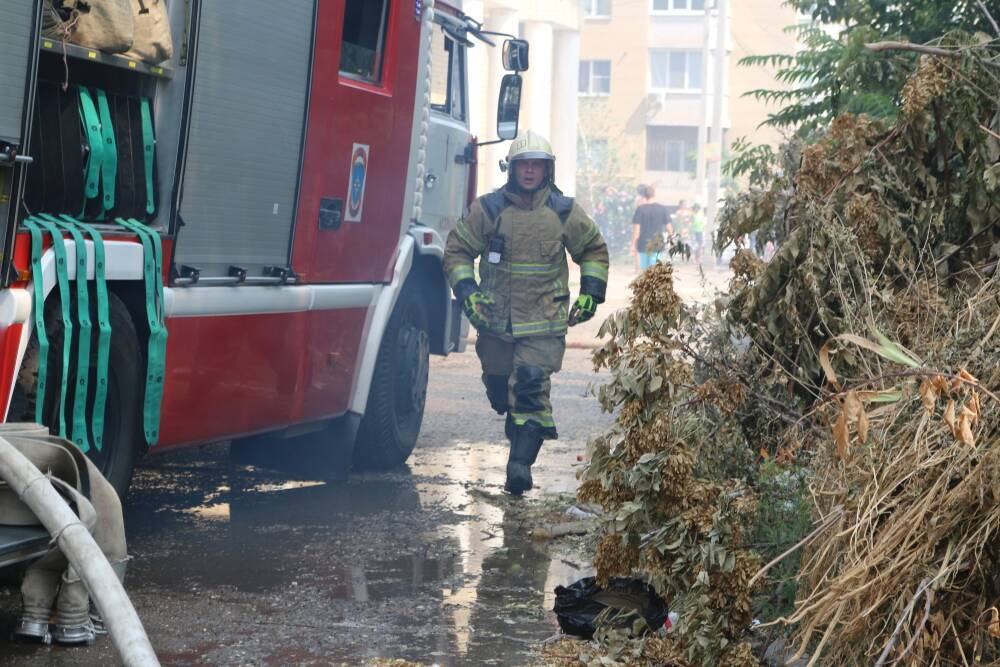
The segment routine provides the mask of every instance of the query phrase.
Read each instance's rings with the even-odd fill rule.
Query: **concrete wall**
[[[755,142],[776,145],[781,142],[781,134],[774,128],[756,128],[769,114],[778,110],[779,106],[773,103],[769,105],[742,95],[747,91],[764,88],[782,88],[786,86],[775,79],[775,70],[770,68],[738,66],[739,60],[749,55],[759,55],[775,53],[792,54],[798,49],[794,35],[788,33],[783,29],[798,22],[798,16],[794,10],[772,0],[731,0],[732,30],[732,51],[729,66],[730,94],[732,113],[731,140],[747,136]]]
[[[461,7],[467,15],[484,22],[487,29],[516,35],[530,41],[530,68],[524,74],[520,128],[534,130],[549,138],[557,157],[556,183],[569,195],[575,191],[576,151],[578,116],[577,87],[581,10],[579,0],[464,0]],[[503,38],[497,38],[496,49],[478,43],[469,53],[470,119],[473,131],[482,141],[495,139],[497,94],[502,76],[506,73],[501,66],[501,47]],[[505,156],[509,144],[503,143],[480,150],[478,190],[482,194],[502,185],[507,177],[498,170],[498,162]]]

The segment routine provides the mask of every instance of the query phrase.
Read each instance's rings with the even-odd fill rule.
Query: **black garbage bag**
[[[588,639],[598,630],[594,620],[607,608],[627,612],[616,619],[615,626],[631,628],[639,616],[644,618],[649,629],[656,630],[663,626],[668,618],[668,608],[666,602],[656,594],[653,588],[641,580],[621,577],[610,580],[608,588],[604,589],[598,586],[594,577],[588,577],[579,580],[568,587],[558,586],[555,590],[556,597],[553,610],[556,614],[560,627],[564,633]]]

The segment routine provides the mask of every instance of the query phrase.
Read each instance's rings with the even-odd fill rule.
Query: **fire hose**
[[[86,527],[44,474],[27,458],[4,438],[0,436],[0,476],[34,514],[54,539],[58,546],[85,584],[107,627],[112,640],[125,666],[143,667],[160,665],[135,610],[114,570]]]

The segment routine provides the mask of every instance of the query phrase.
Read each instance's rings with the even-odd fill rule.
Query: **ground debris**
[[[543,665],[554,667],[611,667],[619,665],[634,667],[690,667],[672,639],[655,636],[635,640],[627,645],[620,641],[609,646],[605,642],[585,641],[566,637],[542,647],[540,651]]]
[[[532,529],[531,535],[533,539],[540,540],[546,540],[553,539],[569,535],[585,535],[595,530],[597,526],[596,522],[588,520],[581,520],[577,521],[549,524],[542,524]]]

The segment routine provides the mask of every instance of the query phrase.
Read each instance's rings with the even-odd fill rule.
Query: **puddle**
[[[468,354],[437,361],[420,440],[408,470],[352,477],[349,482],[327,483],[310,477],[309,472],[283,473],[231,464],[225,444],[165,454],[142,461],[125,507],[131,561],[125,585],[164,665],[237,664],[365,664],[368,660],[401,658],[441,666],[537,664],[536,645],[557,631],[551,610],[554,587],[590,575],[557,547],[530,541],[525,507],[538,507],[538,490],[522,502],[501,497],[507,449],[503,441],[503,420],[484,408],[477,360]],[[596,409],[586,395],[590,364],[588,353],[571,350],[552,397],[561,416],[560,440],[546,444],[533,471],[536,483],[548,493],[572,492],[587,438],[605,428],[611,419]],[[65,651],[10,647],[0,651],[0,665],[105,665],[117,662],[110,642],[103,640],[93,647]],[[10,631],[18,614],[17,594],[0,597],[0,635]]]
[[[550,557],[545,544],[531,542],[522,504],[497,496],[506,452],[485,442],[460,444],[461,452],[436,450],[421,452],[410,471],[369,476],[338,483],[282,478],[271,472],[245,467],[184,467],[174,462],[140,474],[126,515],[134,560],[129,575],[129,587],[152,587],[224,602],[254,596],[256,610],[267,609],[269,626],[286,613],[296,617],[314,608],[326,610],[318,629],[342,635],[345,625],[359,630],[323,649],[331,654],[408,659],[441,664],[506,664],[556,631],[551,609],[553,588],[590,574],[568,560]],[[554,491],[573,488],[572,466],[539,474]]]

